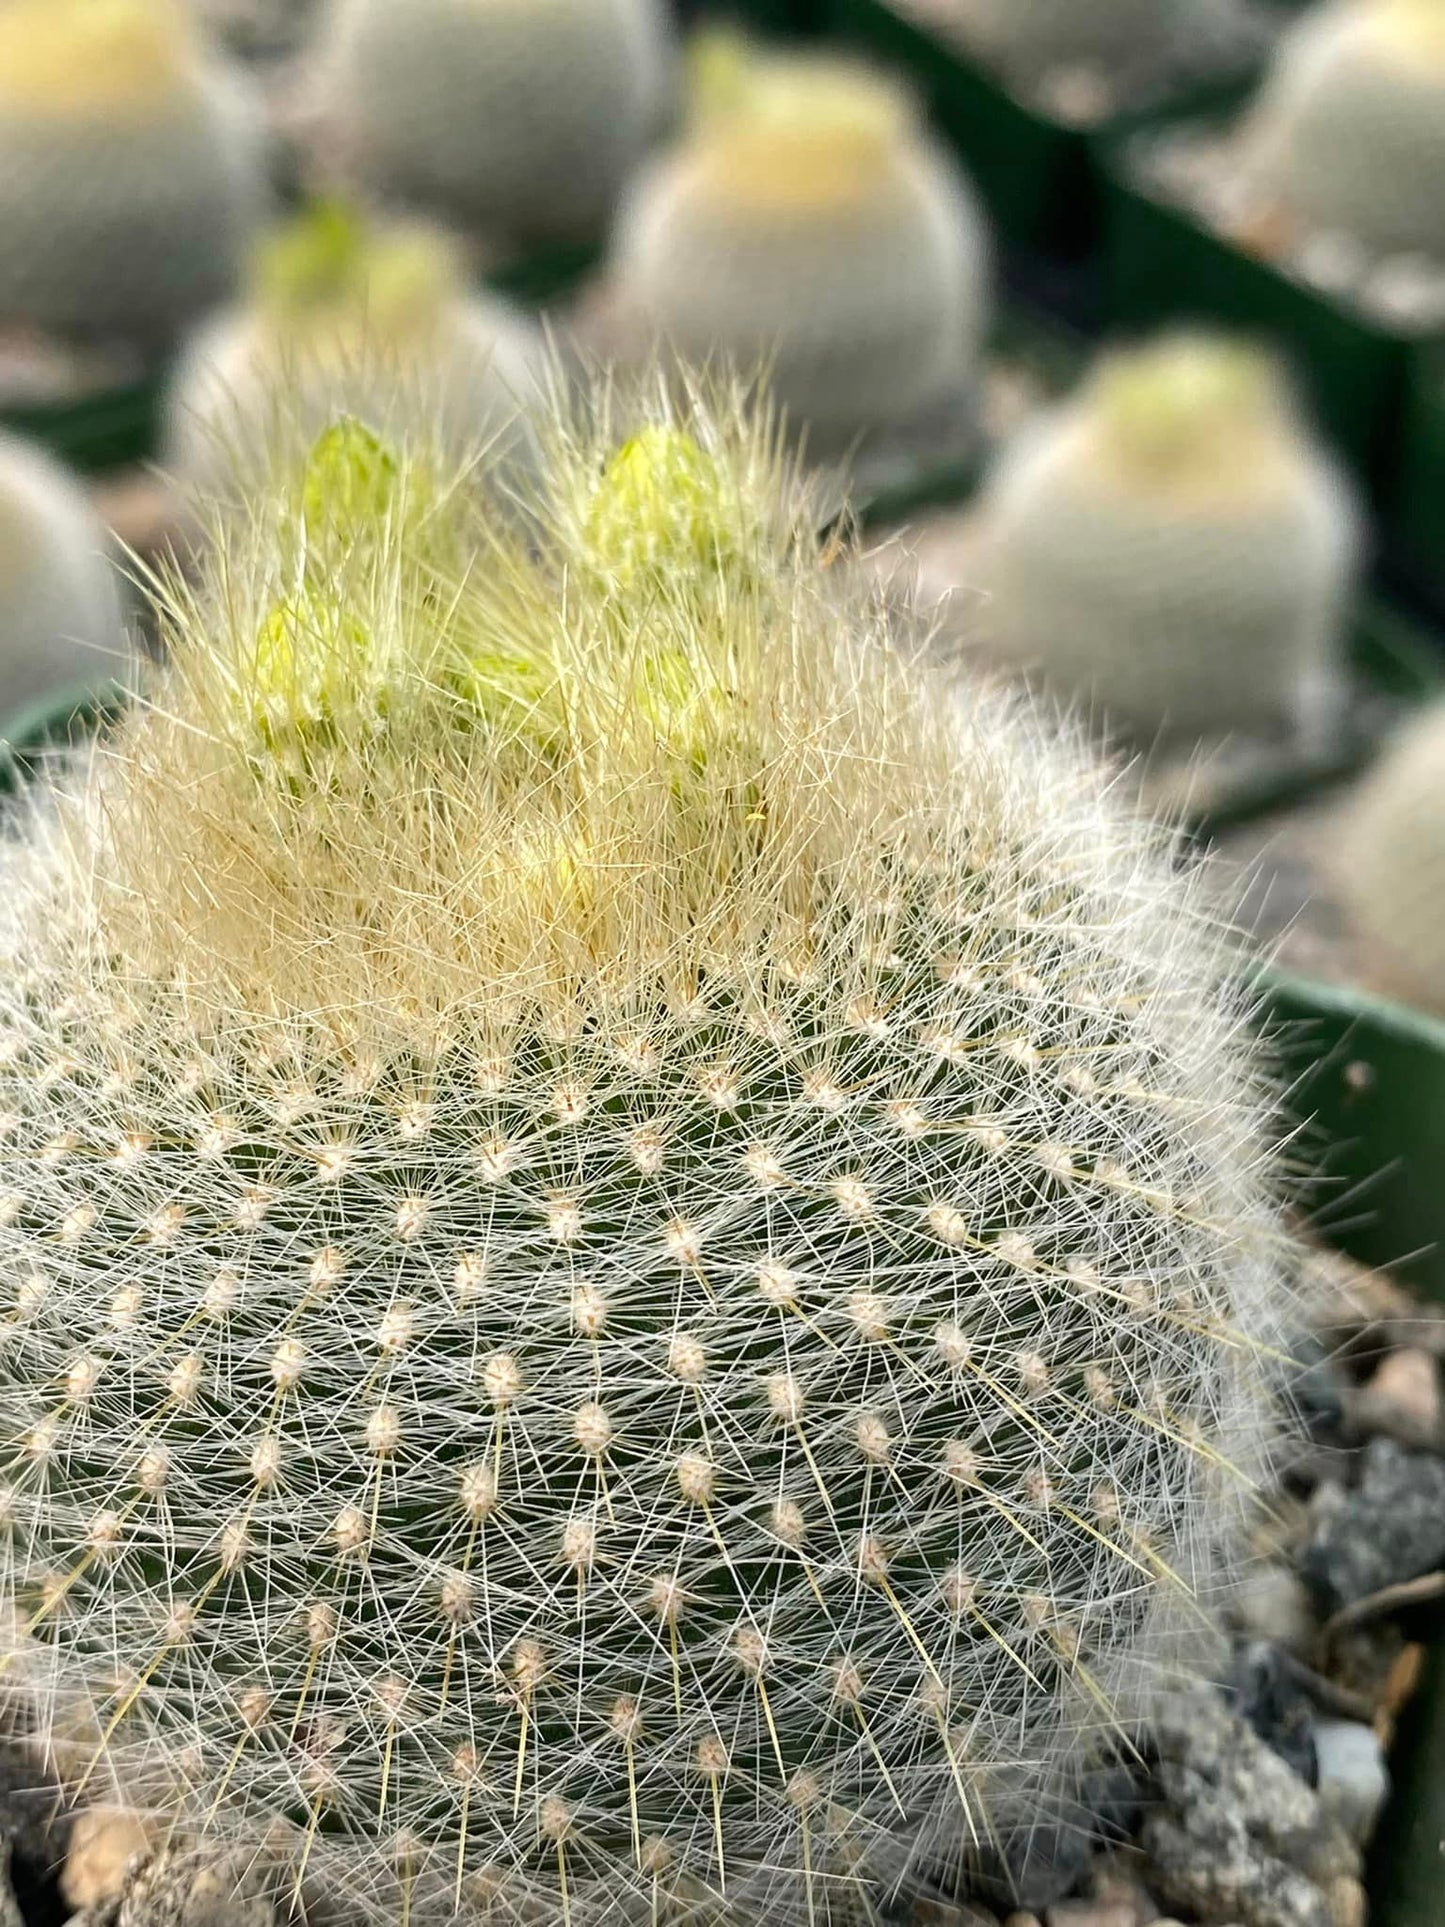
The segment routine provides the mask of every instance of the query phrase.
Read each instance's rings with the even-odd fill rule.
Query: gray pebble
[[[260,1877],[244,1862],[198,1861],[195,1855],[162,1853],[140,1868],[125,1891],[115,1917],[115,1927],[276,1927],[277,1915]]]
[[[1309,1651],[1316,1630],[1314,1613],[1308,1591],[1291,1569],[1275,1563],[1261,1563],[1252,1568],[1231,1598],[1231,1616],[1237,1628],[1252,1640],[1268,1641],[1302,1657]]]
[[[1214,1693],[1202,1688],[1178,1696],[1156,1724],[1158,1807],[1146,1819],[1142,1835],[1148,1885],[1166,1904],[1210,1924],[1239,1922],[1240,1927],[1332,1927],[1331,1905],[1322,1885],[1359,1871],[1359,1856],[1352,1842],[1311,1791]]]
[[[1305,1578],[1331,1610],[1438,1568],[1445,1560],[1445,1459],[1408,1451],[1391,1439],[1377,1438],[1364,1449],[1359,1487],[1319,1507],[1302,1563]]]
[[[1390,1790],[1390,1781],[1380,1742],[1370,1726],[1355,1721],[1322,1721],[1316,1725],[1314,1738],[1318,1771],[1318,1790],[1322,1806],[1335,1816],[1358,1844],[1367,1845]]]

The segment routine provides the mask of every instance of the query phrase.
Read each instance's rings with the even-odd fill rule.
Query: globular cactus
[[[532,245],[596,240],[607,226],[622,183],[653,136],[666,107],[672,64],[670,30],[663,0],[412,0],[402,9],[389,0],[339,0],[321,56],[329,113],[356,166],[369,185],[516,244]]]
[[[80,488],[46,452],[7,433],[0,436],[0,730],[20,709],[49,695],[99,685],[123,675],[128,667],[126,633],[118,574],[108,550],[107,536]]]
[[[1445,1013],[1445,923],[1440,912],[1445,900],[1445,712],[1436,707],[1414,722],[1384,756],[1344,812],[1332,865],[1332,881],[1363,946],[1367,965],[1384,990],[1427,1008]]]
[[[188,347],[168,386],[163,465],[199,495],[225,490],[238,466],[250,468],[276,428],[276,396],[284,392],[290,418],[319,432],[338,410],[392,425],[412,409],[433,422],[457,455],[489,441],[525,453],[524,409],[536,401],[543,360],[541,331],[499,299],[468,289],[452,246],[441,234],[415,226],[377,226],[339,204],[318,204],[266,239],[257,256],[248,303],[208,321]]]
[[[957,0],[946,17],[1004,69],[1023,80],[1036,81],[1057,70],[1072,66],[1096,66],[1111,70],[1134,65],[1165,49],[1190,0],[1049,0]]]
[[[725,360],[746,371],[765,363],[770,391],[814,447],[826,453],[864,431],[908,420],[974,386],[988,307],[988,247],[982,217],[971,191],[948,156],[927,135],[908,96],[889,80],[831,59],[810,55],[758,57],[720,47],[702,71],[698,114],[690,137],[643,172],[627,196],[615,234],[613,270],[621,301],[674,350],[693,361]]]
[[[640,399],[618,452],[607,406],[556,432],[525,537],[431,458],[339,423],[173,605],[168,672],[68,805],[54,800],[10,861],[0,1034],[5,1606],[18,1624],[6,1681],[71,1781],[155,1802],[178,1830],[261,1844],[287,1877],[388,1921],[856,1921],[987,1843],[1011,1812],[1029,1824],[1162,1688],[1232,1566],[1284,1296],[1263,1103],[1212,906],[1074,748],[995,692],[955,687],[924,659],[908,612],[868,597],[845,552],[818,555],[766,437],[722,410]]]
[[[1445,9],[1438,0],[1339,0],[1310,10],[1285,32],[1263,87],[1237,138],[1241,172],[1253,186],[1307,228],[1349,234],[1383,254],[1418,252],[1445,259]]]
[[[1295,731],[1316,739],[1330,730],[1342,691],[1343,650],[1362,546],[1361,519],[1350,486],[1294,415],[1282,377],[1266,356],[1231,340],[1183,335],[1107,356],[1077,396],[1031,423],[1002,454],[981,497],[975,577],[986,598],[975,619],[980,640],[1002,662],[1037,675],[1057,693],[1091,702],[1112,726],[1137,737]]]
[[[209,60],[178,0],[12,0],[0,10],[0,322],[25,322],[61,333],[153,343],[167,341],[201,312],[231,293],[246,246],[266,201],[264,147],[254,103],[237,78]]]

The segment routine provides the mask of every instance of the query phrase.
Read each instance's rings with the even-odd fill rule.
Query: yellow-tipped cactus
[[[11,0],[0,9],[0,323],[25,322],[61,333],[165,343],[198,314],[228,295],[265,200],[264,153],[255,105],[235,78],[210,62],[178,0]]]
[[[1362,548],[1360,515],[1348,483],[1295,415],[1283,376],[1263,353],[1226,339],[1182,335],[1104,358],[1080,394],[1028,426],[1000,458],[981,496],[975,576],[986,597],[977,619],[981,638],[992,655],[1097,710],[1105,723],[1137,738],[1287,731],[1313,737],[1329,730],[1343,692],[1343,653]]]
[[[0,729],[20,709],[49,695],[102,684],[123,675],[129,665],[118,571],[104,530],[77,483],[43,451],[9,435],[0,435]]]
[[[341,424],[267,492],[171,613],[169,667],[71,803],[60,797],[10,853],[0,1013],[0,1407],[5,1415],[0,1610],[25,1630],[6,1683],[70,1777],[157,1807],[168,1824],[279,1859],[278,1878],[382,1921],[816,1923],[864,1917],[1018,1819],[1031,1826],[1124,1722],[1144,1716],[1234,1565],[1285,1295],[1265,1115],[1212,905],[1090,765],[1028,712],[928,666],[912,614],[869,597],[847,554],[820,557],[764,438],[732,420],[651,400],[630,411],[628,449],[586,419],[555,431],[525,541],[436,457]],[[301,586],[306,616],[255,670],[268,611]],[[315,650],[331,693],[283,713]],[[718,562],[742,529],[743,575],[718,592]],[[257,727],[256,673],[283,704]]]
[[[596,239],[604,232],[621,186],[652,138],[665,108],[672,66],[670,30],[663,0],[406,0],[338,0],[321,53],[332,119],[369,186],[524,247]]]
[[[520,453],[527,441],[522,415],[536,400],[544,356],[538,329],[499,299],[468,289],[453,245],[436,231],[413,225],[379,225],[343,206],[326,202],[313,207],[265,239],[255,255],[248,302],[209,321],[190,343],[172,379],[166,405],[164,465],[196,491],[222,489],[238,461],[247,466],[274,432],[276,396],[284,391],[293,427],[315,434],[338,408],[387,426],[403,426],[407,412],[438,421],[454,451],[474,447],[495,436]]]
[[[1282,37],[1274,63],[1237,139],[1240,164],[1252,185],[1308,229],[1351,235],[1382,254],[1417,252],[1445,260],[1445,9],[1440,0],[1336,0],[1306,12]]]
[[[1445,711],[1437,706],[1411,725],[1383,758],[1345,812],[1331,868],[1335,885],[1363,947],[1366,965],[1383,989],[1417,1005],[1445,1014],[1445,743]]]
[[[909,421],[940,403],[972,393],[988,305],[987,245],[979,207],[951,160],[928,138],[908,97],[892,81],[819,55],[766,56],[714,46],[708,52],[693,129],[683,144],[646,168],[629,193],[614,240],[614,273],[622,300],[671,348],[693,361],[726,360],[746,372],[763,363],[777,401],[820,452],[832,452],[864,431]]]

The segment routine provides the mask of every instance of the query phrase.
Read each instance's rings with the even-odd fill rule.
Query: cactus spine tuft
[[[821,558],[770,437],[721,406],[668,404],[661,389],[554,428],[525,538],[436,457],[341,422],[273,487],[173,611],[170,669],[71,806],[60,799],[10,865],[11,953],[0,981],[0,1405],[5,1413],[3,1606],[27,1632],[10,1676],[57,1755],[217,1836],[254,1839],[381,1919],[843,1921],[1067,1789],[1089,1751],[1149,1705],[1237,1554],[1238,1497],[1261,1445],[1264,1360],[1286,1306],[1255,1070],[1212,910],[1091,766],[1008,700],[943,681],[906,614],[869,596],[846,555]],[[310,598],[279,659],[265,641],[280,595]]]

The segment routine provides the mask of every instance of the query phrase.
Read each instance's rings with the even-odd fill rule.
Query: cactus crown
[[[263,239],[254,264],[253,281],[258,308],[272,324],[294,333],[322,324],[361,319],[381,340],[392,340],[424,329],[463,286],[456,246],[439,231],[417,224],[377,227],[360,211],[337,200],[317,201]]]
[[[1248,1469],[1259,1423],[1254,1347],[1273,1340],[1276,1284],[1254,1097],[1208,911],[1094,774],[996,695],[949,688],[904,616],[817,542],[771,429],[662,391],[601,399],[554,429],[525,530],[497,517],[483,478],[346,421],[292,457],[194,586],[169,591],[170,666],[70,805],[42,814],[7,894],[19,930],[0,976],[0,1392],[4,1418],[0,1609],[25,1625],[42,1732],[139,1798],[248,1836],[392,1921],[836,1920],[987,1835],[1012,1797],[1032,1819],[1169,1664],[1192,1582],[1211,1582],[1221,1467]]]
[[[859,198],[886,173],[891,158],[917,123],[910,98],[900,85],[858,64],[812,54],[761,53],[735,37],[721,32],[702,36],[693,51],[694,144],[699,167],[721,195],[763,205],[827,207]]]
[[[1080,398],[1097,445],[1122,480],[1134,486],[1159,487],[1183,497],[1230,495],[1266,472],[1272,480],[1280,447],[1290,425],[1287,389],[1273,357],[1239,340],[1181,333],[1136,349],[1119,350],[1102,357]]]
[[[0,10],[0,101],[15,110],[52,114],[138,111],[170,95],[192,70],[196,48],[190,18],[178,0],[10,0]]]

